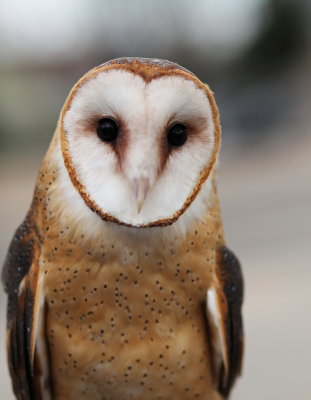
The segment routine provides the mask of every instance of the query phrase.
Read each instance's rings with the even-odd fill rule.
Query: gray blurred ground
[[[311,217],[311,136],[292,139],[277,137],[263,147],[231,151],[225,143],[220,166],[220,191],[227,241],[229,245],[241,259],[246,283],[246,294],[244,311],[246,338],[246,356],[243,375],[233,393],[232,400],[311,400],[310,364],[311,356],[311,320],[310,316],[311,304],[310,284],[311,280],[311,265],[310,258],[311,232],[310,227]],[[3,158],[0,163],[1,194],[0,199],[1,240],[0,247],[1,263],[14,230],[24,217],[31,198],[36,173],[40,160],[22,155],[11,160],[9,156]],[[1,293],[1,344],[0,362],[2,373],[0,379],[1,399],[12,400],[4,350],[5,334],[5,296]]]

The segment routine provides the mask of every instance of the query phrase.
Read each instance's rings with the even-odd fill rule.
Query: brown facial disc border
[[[72,182],[89,208],[104,220],[126,226],[139,228],[148,227],[166,226],[172,224],[183,214],[193,201],[199,192],[203,184],[208,177],[216,161],[220,145],[221,128],[218,109],[212,92],[207,85],[203,84],[197,77],[190,72],[176,64],[164,60],[131,58],[119,58],[121,59],[112,60],[100,66],[96,67],[84,75],[73,87],[65,103],[60,116],[60,141],[65,165],[67,169]],[[147,82],[164,76],[175,75],[194,82],[196,86],[205,92],[211,106],[214,125],[214,144],[212,153],[209,162],[202,170],[196,185],[180,209],[175,212],[171,217],[157,220],[146,224],[135,225],[121,221],[112,215],[104,211],[92,200],[85,187],[79,179],[76,173],[69,151],[69,144],[66,132],[63,125],[65,113],[69,110],[72,101],[79,88],[89,80],[94,78],[98,73],[116,69],[125,70],[139,75]]]

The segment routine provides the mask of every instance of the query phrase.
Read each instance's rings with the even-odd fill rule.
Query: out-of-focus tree
[[[263,9],[261,17],[262,22],[260,31],[252,44],[243,56],[243,67],[248,69],[250,73],[256,74],[277,72],[278,73],[288,68],[292,64],[301,56],[307,45],[308,33],[306,22],[304,18],[306,10],[306,4],[300,1],[284,0],[270,0]]]

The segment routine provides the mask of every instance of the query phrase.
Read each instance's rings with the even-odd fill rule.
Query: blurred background
[[[122,56],[138,56],[164,58],[174,61],[193,71],[213,89],[220,109],[223,131],[219,184],[227,242],[242,262],[246,284],[244,312],[246,337],[246,354],[243,375],[233,391],[232,400],[311,400],[310,362],[311,356],[311,290],[311,264],[309,250],[311,243],[311,109],[310,105],[311,79],[311,2],[307,0],[168,0],[164,2],[153,0],[74,0],[46,2],[38,0],[0,0],[0,235],[0,265],[14,231],[25,215],[31,200],[36,173],[54,130],[59,112],[71,87],[89,69],[109,59]],[[1,327],[0,366],[1,370],[0,387],[1,399],[13,400],[5,360],[5,297],[2,291],[0,297]]]

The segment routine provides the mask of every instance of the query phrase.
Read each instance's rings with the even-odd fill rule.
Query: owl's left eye
[[[186,128],[183,124],[177,124],[173,125],[169,130],[167,136],[168,143],[172,146],[176,147],[180,147],[181,146],[185,143],[187,139],[187,135]]]
[[[109,118],[104,118],[98,121],[97,130],[97,134],[100,139],[105,142],[110,142],[114,141],[117,137],[119,132],[119,129],[117,124],[113,119]]]

